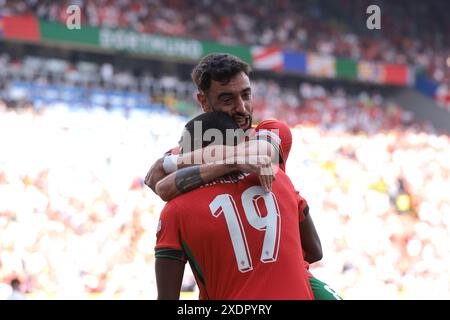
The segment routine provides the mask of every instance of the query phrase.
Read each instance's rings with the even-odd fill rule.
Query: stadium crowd
[[[145,109],[166,108],[175,112],[188,115],[196,114],[199,110],[194,98],[195,89],[191,82],[172,76],[155,77],[145,71],[138,76],[129,69],[120,70],[109,63],[98,64],[80,61],[75,63],[60,59],[51,59],[29,56],[22,59],[13,58],[4,53],[0,58],[0,97],[14,104],[29,101],[38,107],[42,105],[65,103],[74,106],[88,108],[96,106],[108,109],[139,108]],[[293,126],[300,124],[311,124],[320,125],[327,129],[356,132],[361,131],[372,133],[382,130],[397,128],[402,125],[406,127],[419,124],[413,121],[412,114],[384,98],[381,94],[362,91],[357,95],[351,95],[341,87],[337,87],[333,90],[327,89],[320,84],[312,84],[305,81],[298,86],[282,87],[276,80],[253,80],[252,85],[256,121],[276,117]]]
[[[171,138],[182,128],[182,118],[158,112],[150,114],[134,111],[126,118],[121,114],[102,110],[77,111],[55,108],[36,111],[29,107],[9,110],[2,104],[0,120],[1,137],[0,142],[2,152],[0,158],[0,279],[7,284],[14,276],[19,278],[27,292],[34,298],[83,298],[84,294],[101,292],[103,298],[155,298],[154,274],[152,267],[156,225],[163,203],[150,191],[142,186],[142,177],[149,165],[167,146],[173,143]]]
[[[163,202],[141,183],[149,165],[177,142],[187,116],[199,112],[191,82],[174,76],[156,76],[145,70],[139,73],[110,64],[45,58],[34,56],[20,58],[4,53],[0,55],[0,236],[0,299],[9,297],[11,279],[19,279],[28,298],[82,298],[86,297],[117,298],[155,298],[154,257],[155,232]],[[450,139],[448,135],[440,135],[427,123],[418,123],[410,113],[389,101],[380,93],[360,91],[356,96],[343,87],[331,87],[306,81],[293,85],[283,85],[274,80],[256,80],[252,81],[255,122],[272,117],[285,121],[293,128],[294,143],[287,170],[294,183],[308,201],[324,247],[324,260],[311,266],[312,272],[331,286],[345,299],[449,298],[450,288],[448,274],[450,243]],[[440,85],[435,99],[450,110],[449,20],[444,18],[450,4],[444,1],[416,2],[410,6],[404,1],[382,1],[383,29],[378,33],[368,33],[365,27],[367,1],[338,0],[268,1],[193,1],[78,0],[69,2],[81,6],[83,23],[95,26],[132,28],[137,31],[191,37],[233,44],[276,46],[291,50],[308,50],[354,58],[415,65]],[[43,19],[65,21],[68,1],[0,0],[0,15],[32,13]]]
[[[295,184],[308,200],[322,240],[325,245],[323,260],[315,265],[312,272],[319,278],[327,279],[330,285],[341,291],[345,297],[355,299],[447,299],[450,287],[448,276],[450,228],[450,200],[446,191],[450,185],[449,136],[439,136],[409,129],[380,132],[373,135],[342,133],[322,130],[315,126],[293,129],[295,145],[287,170]]]
[[[163,202],[142,184],[142,178],[151,163],[178,140],[185,118],[166,112],[153,112],[134,109],[127,113],[101,108],[75,109],[61,105],[36,109],[30,104],[10,109],[1,100],[0,135],[11,138],[1,139],[0,204],[0,280],[4,282],[0,296],[11,279],[17,276],[24,285],[28,297],[59,298],[89,297],[116,298],[155,298],[153,249],[158,218]],[[350,134],[351,121],[342,120],[350,126],[342,130],[328,127],[328,112],[320,112],[318,123],[306,122],[293,129],[294,144],[287,170],[296,186],[308,200],[324,246],[324,260],[312,266],[313,274],[325,280],[345,298],[446,298],[450,289],[448,275],[450,234],[450,201],[445,193],[450,187],[450,138],[444,135],[439,136],[422,128],[394,123],[388,118],[379,117],[384,124],[372,126],[371,120],[359,123],[367,129]],[[361,113],[369,117],[370,109],[361,108]]]
[[[131,28],[139,32],[192,37],[197,39],[212,40],[227,44],[237,44],[275,46],[288,50],[301,51],[306,50],[361,60],[378,61],[389,63],[405,63],[415,67],[418,73],[424,73],[438,85],[435,95],[437,103],[450,111],[450,36],[450,23],[446,16],[450,9],[450,2],[441,0],[428,2],[391,1],[381,0],[376,3],[381,7],[382,23],[382,30],[368,30],[366,26],[366,9],[373,2],[366,0],[341,0],[337,1],[317,0],[300,1],[288,0],[239,1],[229,0],[213,2],[209,0],[195,1],[172,0],[168,1],[154,0],[145,1],[125,0],[80,0],[76,1],[12,0],[0,0],[0,15],[17,14],[33,14],[42,19],[65,22],[67,18],[67,7],[72,4],[80,5],[82,22],[89,25],[116,28]]]

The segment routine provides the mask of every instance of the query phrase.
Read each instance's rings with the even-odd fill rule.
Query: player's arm
[[[156,184],[167,175],[163,167],[164,157],[158,159],[151,167],[146,176],[144,181],[145,185],[146,185],[156,193]]]
[[[239,171],[253,173],[257,174],[262,187],[267,192],[271,191],[272,183],[274,176],[270,158],[266,156],[250,156],[248,157],[239,157],[209,164],[197,165],[180,169],[168,175],[156,184],[156,192],[164,201],[168,201],[180,194],[193,190],[222,176]]]
[[[161,194],[157,191],[156,186],[164,177],[173,172],[168,167],[176,169],[180,169],[202,164],[214,164],[214,162],[223,161],[227,164],[242,165],[252,165],[251,161],[252,157],[262,156],[266,156],[273,160],[278,161],[279,151],[276,146],[265,140],[249,140],[251,141],[241,143],[236,146],[218,145],[210,146],[187,153],[174,158],[176,162],[173,166],[168,165],[164,166],[165,162],[171,164],[167,155],[157,160],[152,166],[146,176],[143,182],[162,198]],[[208,183],[214,179],[230,172],[228,167],[227,169],[225,164],[224,167],[219,170],[226,173],[209,178],[205,176],[204,183]],[[165,198],[173,194],[173,190],[165,190]],[[160,192],[165,188],[159,188]]]
[[[185,263],[179,260],[172,259],[168,258],[155,258],[155,267],[157,287],[158,296],[157,297],[158,300],[177,300],[179,299],[185,267]]]
[[[155,258],[155,269],[158,297],[159,300],[166,299],[179,299],[179,297],[184,271],[186,261],[180,240],[180,223],[178,214],[179,210],[175,202],[168,202],[165,206],[161,213],[156,235]]]
[[[209,182],[219,177],[230,173],[235,170],[234,165],[224,164],[214,164],[193,165],[195,166],[180,169],[168,175],[162,179],[156,184],[155,191],[161,198],[164,201],[168,201],[182,193],[188,192],[197,188],[204,184]]]
[[[312,263],[316,262],[322,259],[323,253],[320,239],[311,216],[309,213],[309,207],[306,203],[306,206],[303,210],[304,219],[300,223],[300,231],[302,247],[304,251],[304,258],[307,262]]]
[[[197,164],[213,163],[214,162],[227,159],[231,159],[240,157],[259,156],[268,156],[273,162],[278,161],[279,151],[275,145],[266,140],[258,139],[242,142],[236,146],[218,145],[211,145],[204,148],[195,150],[191,152],[180,155],[177,160],[177,167],[178,169]]]

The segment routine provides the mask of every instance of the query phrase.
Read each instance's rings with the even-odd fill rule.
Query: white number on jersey
[[[276,198],[273,193],[265,193],[263,189],[259,186],[254,186],[245,190],[241,196],[244,212],[248,222],[253,228],[265,232],[263,245],[260,260],[264,263],[268,263],[276,261],[279,248],[281,225],[281,219]],[[212,215],[217,219],[222,212],[225,218],[232,243],[239,271],[244,272],[253,270],[252,262],[247,240],[237,206],[232,196],[228,194],[223,194],[218,196],[209,204]],[[267,215],[263,218],[258,203],[259,199],[263,200],[267,210]]]

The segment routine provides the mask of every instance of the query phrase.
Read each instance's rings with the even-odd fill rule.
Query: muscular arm
[[[162,157],[155,162],[150,169],[147,174],[144,181],[145,185],[146,185],[156,193],[157,193],[156,188],[156,184],[167,175],[164,170],[163,165],[163,161],[164,157]]]
[[[236,169],[235,165],[225,164],[209,164],[197,165],[180,169],[168,175],[156,184],[156,193],[160,196],[162,200],[167,201],[179,195],[179,194],[187,192],[197,188],[206,183],[208,183],[221,176],[231,173]]]
[[[305,214],[305,218],[300,224],[300,230],[302,247],[305,253],[304,258],[307,262],[312,263],[316,262],[322,259],[322,255],[323,257],[321,242],[312,219],[311,214]],[[307,206],[305,210],[310,210]]]
[[[158,295],[157,300],[178,300],[179,298],[182,282],[184,273],[185,263],[177,260],[164,258],[156,258],[155,263],[155,267],[157,287]]]
[[[218,145],[213,145],[184,154],[179,157],[177,164],[178,168],[182,168],[196,164],[212,163],[218,161],[228,159],[233,162],[228,163],[235,163],[234,158],[238,157],[261,156],[268,156],[274,162],[278,161],[279,152],[271,143],[265,140],[250,140],[250,141],[241,143],[236,146]]]
[[[229,173],[232,171],[229,165],[234,164],[248,164],[250,158],[258,156],[267,156],[278,161],[278,152],[272,144],[264,140],[252,140],[248,142],[242,143],[237,146],[216,145],[207,147],[202,149],[198,149],[192,152],[184,154],[179,157],[177,165],[179,169],[201,164],[213,164],[218,161],[222,160],[222,164],[216,167],[211,167],[213,171],[210,176],[205,169],[200,169],[203,174],[204,183],[208,183],[216,178]],[[157,160],[152,166],[146,176],[144,182],[150,188],[163,199],[170,199],[179,194],[174,193],[175,185],[167,182],[175,182],[174,176],[165,182],[159,187],[158,192],[156,186],[161,180],[167,176],[163,167],[163,157]],[[237,162],[237,159],[246,159],[246,161]],[[215,168],[217,171],[220,175],[214,174]]]
[[[168,201],[180,194],[193,190],[222,176],[235,172],[243,172],[256,173],[259,179],[261,185],[266,192],[270,192],[274,175],[270,159],[265,156],[251,156],[247,157],[237,157],[229,161],[225,160],[216,163],[197,165],[180,169],[168,175],[157,183],[156,188],[156,192],[164,201]],[[234,161],[236,163],[229,163]]]

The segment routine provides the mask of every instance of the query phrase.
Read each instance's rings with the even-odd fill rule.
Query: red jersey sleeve
[[[255,129],[254,137],[258,139],[264,139],[271,143],[279,151],[280,157],[280,168],[284,171],[292,145],[292,134],[289,128],[286,123],[276,120],[272,119],[262,121]]]
[[[166,258],[179,260],[185,262],[186,261],[180,241],[180,234],[179,229],[180,227],[177,207],[175,201],[169,201],[165,206],[161,214],[157,229],[156,237],[155,256],[157,258]]]

